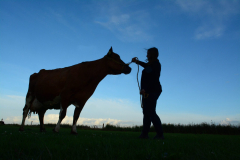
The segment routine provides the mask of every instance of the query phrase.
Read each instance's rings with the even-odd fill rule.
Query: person
[[[148,138],[148,133],[150,129],[151,122],[152,122],[157,133],[154,139],[164,139],[161,121],[159,117],[156,112],[156,107],[157,101],[162,91],[162,87],[159,80],[160,76],[161,69],[161,65],[158,59],[158,54],[159,56],[158,49],[154,47],[147,50],[147,63],[137,60],[137,57],[132,58],[132,62],[138,64],[144,68],[142,72],[141,81],[141,85],[140,94],[142,95],[143,115],[143,129],[141,134],[139,138],[146,139]]]

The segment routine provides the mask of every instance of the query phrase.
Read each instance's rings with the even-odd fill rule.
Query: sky
[[[188,0],[131,0],[127,1],[121,0],[104,0],[100,1],[94,0],[37,0],[33,1],[27,0],[0,0],[0,118],[7,123],[21,123],[23,109],[27,92],[30,75],[42,69],[53,69],[66,67],[86,61],[91,61],[99,59],[106,55],[111,46],[114,52],[120,55],[121,59],[126,63],[130,62],[133,57],[137,57],[142,61],[146,60],[146,48],[157,47],[159,51],[159,60],[162,66],[160,80],[163,90],[157,102],[156,111],[163,123],[180,124],[204,123],[227,124],[240,125],[240,119],[240,0],[200,0],[196,1]],[[142,125],[143,114],[140,106],[139,93],[137,82],[137,65],[133,63],[129,65],[132,69],[131,74],[109,75],[102,80],[94,93],[85,105],[80,115],[78,124],[91,125],[100,125],[108,123],[123,126]],[[45,123],[57,123],[60,110],[48,110],[45,115]],[[75,106],[68,107],[66,118],[61,122],[72,124],[72,118]],[[39,124],[37,114],[32,114],[31,118],[26,120],[26,124]],[[142,67],[140,67],[139,76],[140,80]]]

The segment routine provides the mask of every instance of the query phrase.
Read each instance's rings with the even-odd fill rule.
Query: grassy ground
[[[122,159],[126,160],[135,159],[143,160],[150,159],[217,159],[215,160],[224,159],[240,159],[240,135],[218,135],[196,134],[189,134],[167,133],[165,135],[165,140],[153,140],[155,133],[151,132],[149,135],[150,139],[146,140],[138,139],[140,133],[136,132],[120,132],[114,131],[88,130],[78,129],[78,136],[70,135],[70,128],[61,128],[59,133],[53,133],[51,128],[47,127],[45,133],[39,133],[39,127],[33,126],[26,126],[24,132],[19,132],[18,130],[19,126],[9,125],[0,126],[0,159],[6,160],[17,159],[23,160],[28,159],[34,160],[41,159],[58,159],[56,160],[64,159],[71,160],[78,159],[85,160],[92,159],[90,160],[105,159]]]

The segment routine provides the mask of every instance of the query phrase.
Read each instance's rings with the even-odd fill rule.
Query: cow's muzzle
[[[131,68],[127,65],[126,64],[123,68],[123,73],[125,74],[129,74],[131,72]]]

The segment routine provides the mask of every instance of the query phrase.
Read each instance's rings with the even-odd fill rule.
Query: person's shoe
[[[148,135],[145,135],[145,136],[141,134],[139,137],[141,139],[149,139]]]
[[[157,134],[153,139],[162,139],[163,141],[164,137],[163,135],[161,136]]]

